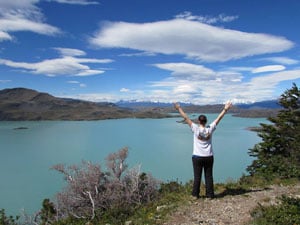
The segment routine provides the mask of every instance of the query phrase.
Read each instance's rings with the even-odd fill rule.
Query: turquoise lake
[[[192,149],[192,133],[189,126],[176,122],[182,118],[170,118],[166,119],[126,119],[95,121],[53,121],[31,122],[0,122],[0,209],[4,207],[8,215],[20,214],[22,208],[29,214],[33,213],[40,209],[43,198],[54,199],[55,193],[61,190],[64,184],[62,176],[57,172],[50,169],[54,164],[63,163],[67,165],[77,164],[84,160],[101,163],[103,170],[105,166],[105,159],[108,154],[124,147],[129,147],[129,154],[127,162],[131,168],[140,164],[142,171],[152,174],[155,178],[165,181],[178,180],[184,182],[191,180],[193,176],[191,159]],[[248,150],[261,140],[257,134],[246,129],[247,127],[255,126],[268,121],[262,118],[256,119],[233,117],[227,114],[220,123],[213,137],[213,146],[215,155],[214,174],[215,183],[239,178],[246,173],[246,168],[253,159],[248,154]],[[210,123],[217,115],[209,114],[208,119]],[[25,127],[29,129],[14,129],[19,127]]]

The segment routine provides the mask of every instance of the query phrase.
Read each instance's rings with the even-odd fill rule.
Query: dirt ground
[[[195,200],[191,200],[185,205],[179,208],[169,216],[168,222],[164,223],[164,225],[232,225],[246,225],[251,219],[250,213],[258,204],[265,205],[269,205],[276,204],[278,201],[277,197],[284,195],[300,198],[300,182],[296,185],[290,186],[273,185],[266,188],[254,188],[249,191],[237,191],[225,194],[217,194],[215,199],[208,199],[202,198]]]

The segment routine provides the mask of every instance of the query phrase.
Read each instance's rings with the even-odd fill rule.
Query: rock
[[[157,206],[156,211],[161,212],[159,211],[163,211],[162,210],[167,208],[167,205],[160,205],[162,206]]]

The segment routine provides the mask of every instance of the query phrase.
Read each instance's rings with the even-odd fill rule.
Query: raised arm
[[[180,114],[182,116],[189,126],[193,125],[192,124],[192,122],[180,106],[179,103],[174,103],[174,106],[177,111],[178,109],[178,111]]]
[[[219,123],[226,113],[232,106],[232,102],[228,101],[229,102],[225,102],[227,103],[225,104],[223,109],[216,119],[213,121],[217,124],[216,125]]]

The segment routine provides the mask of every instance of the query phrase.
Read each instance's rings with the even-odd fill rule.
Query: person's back
[[[213,122],[208,126],[202,125],[198,125],[192,122],[191,129],[194,134],[193,141],[193,155],[202,156],[212,156],[213,154],[212,139],[212,135],[216,128],[216,124]]]
[[[206,126],[207,120],[206,115],[200,115],[198,119],[200,124],[198,125],[192,122],[182,109],[178,103],[174,104],[175,108],[179,111],[180,115],[184,118],[188,125],[190,126],[194,136],[193,139],[193,152],[192,159],[194,175],[194,180],[192,194],[194,197],[199,198],[202,172],[203,168],[204,169],[206,189],[206,197],[212,198],[214,197],[213,176],[213,167],[214,159],[212,143],[212,135],[215,130],[217,125],[232,105],[232,102],[227,102],[224,107],[222,111],[214,121],[208,126]]]

